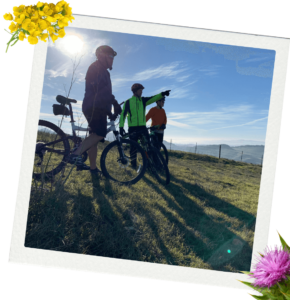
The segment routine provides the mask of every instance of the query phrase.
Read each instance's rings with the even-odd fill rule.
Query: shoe
[[[82,158],[80,155],[71,154],[69,157],[68,162],[69,163],[77,166],[77,169],[78,171],[83,170],[90,170],[90,167],[83,163]]]
[[[102,175],[102,171],[97,168],[93,169],[94,170],[90,169],[91,174],[98,175]]]

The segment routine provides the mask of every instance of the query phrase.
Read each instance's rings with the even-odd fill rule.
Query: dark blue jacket
[[[82,110],[84,113],[89,110],[95,109],[103,111],[109,116],[111,112],[112,104],[116,101],[114,96],[112,93],[112,86],[110,76],[110,74],[106,68],[102,64],[100,61],[96,61],[90,65],[86,74],[86,78],[85,94],[82,106]]]

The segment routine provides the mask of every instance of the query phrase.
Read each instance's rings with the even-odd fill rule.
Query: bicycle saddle
[[[77,103],[77,100],[68,98],[60,95],[59,94],[56,98],[57,102],[62,103],[60,104],[68,105],[70,103]]]

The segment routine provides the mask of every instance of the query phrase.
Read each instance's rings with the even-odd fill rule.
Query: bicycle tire
[[[39,120],[38,125],[38,131],[34,162],[33,172],[33,176],[36,180],[40,180],[43,174],[46,177],[50,178],[54,176],[60,172],[66,164],[66,162],[70,152],[70,147],[69,142],[65,134],[59,127],[52,123],[44,120]],[[36,165],[37,155],[40,160],[39,152],[41,151],[37,151],[37,145],[42,144],[47,141],[50,142],[58,140],[59,139],[64,139],[57,143],[56,143],[58,148],[61,148],[62,153],[56,153],[45,149],[45,153],[41,156],[45,156],[44,163],[42,160],[41,166],[43,163],[43,168]],[[44,128],[44,131],[39,130],[39,127]],[[52,143],[52,147],[56,146]]]
[[[150,148],[147,154],[148,154],[149,158],[149,166],[148,166],[151,172],[158,181],[160,183],[164,185],[168,185],[170,182],[170,173],[166,162],[163,156],[160,152],[159,150],[154,147],[150,147]],[[164,171],[162,178],[158,173],[159,169],[160,171]]]
[[[166,163],[168,164],[169,159],[168,156],[168,151],[166,147],[163,143],[158,141],[156,137],[155,139],[155,135],[154,138],[151,138],[151,142],[153,146],[159,150],[165,159]],[[162,150],[164,151],[161,151]]]
[[[133,184],[137,183],[144,175],[147,165],[147,160],[146,155],[143,149],[139,144],[134,141],[127,139],[122,139],[119,141],[115,141],[106,146],[102,153],[100,161],[101,169],[105,177],[114,181],[120,183],[124,185]],[[136,174],[134,174],[135,169],[129,169],[130,159],[132,163],[132,159],[130,155],[131,154],[127,154],[132,146],[137,149],[136,154],[138,156],[136,160],[137,164],[140,163],[139,167],[136,171]],[[120,161],[120,156],[118,146],[120,146],[120,142],[125,156],[126,163]],[[131,175],[129,174],[136,175],[136,177],[129,180],[125,180]],[[117,172],[122,172],[123,175],[117,176]],[[113,158],[110,157],[113,156]]]
[[[162,142],[160,145],[160,147],[163,151],[163,154],[160,150],[161,153],[165,159],[167,166],[168,164],[169,159],[168,156],[168,151],[166,147]]]

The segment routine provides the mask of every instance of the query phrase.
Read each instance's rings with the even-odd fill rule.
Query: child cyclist
[[[165,96],[157,101],[156,102],[156,106],[150,109],[146,116],[146,123],[150,118],[152,121],[151,126],[158,126],[158,128],[159,129],[155,130],[155,134],[157,137],[160,144],[163,142],[164,132],[165,127],[166,129],[167,119],[167,118],[165,110],[163,108],[165,100]]]
[[[146,106],[147,106],[161,99],[165,96],[169,96],[170,90],[165,91],[161,93],[151,97],[142,97],[144,86],[138,83],[132,84],[131,91],[133,92],[133,96],[129,99],[125,101],[121,114],[120,119],[119,127],[121,135],[125,135],[124,125],[126,117],[128,116],[128,123],[130,138],[132,140],[137,141],[139,137],[142,133],[148,134],[149,133],[143,130],[146,129],[146,116],[145,118]],[[136,168],[136,156],[134,146],[130,150],[130,155],[132,158],[131,164],[132,168]],[[132,133],[136,133],[133,136]]]

